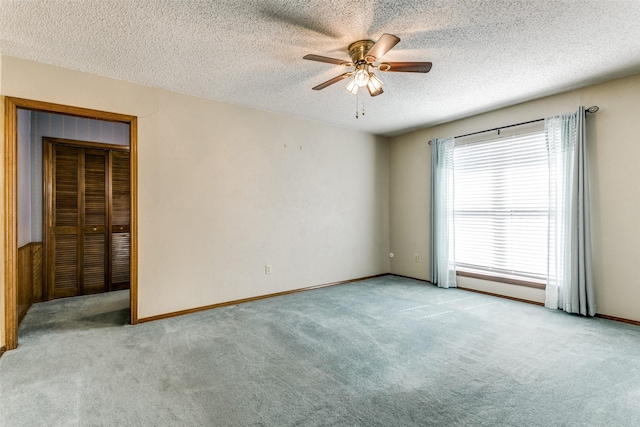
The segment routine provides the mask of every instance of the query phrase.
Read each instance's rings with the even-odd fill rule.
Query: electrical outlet
[[[419,254],[414,254],[414,262],[419,262]]]
[[[266,275],[270,275],[271,273],[271,265],[265,265],[264,268],[264,274]]]

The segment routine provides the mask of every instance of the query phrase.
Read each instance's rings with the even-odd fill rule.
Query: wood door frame
[[[138,229],[137,225],[138,211],[138,202],[137,193],[138,185],[137,166],[138,162],[137,117],[133,116],[39,101],[10,97],[5,97],[5,102],[4,169],[4,288],[5,310],[5,332],[6,350],[13,350],[18,346],[17,273],[18,250],[17,243],[17,200],[18,194],[17,183],[18,179],[17,156],[17,112],[19,108],[115,122],[130,124],[130,225],[131,240],[130,257],[130,321],[132,325],[138,324]]]
[[[54,173],[54,146],[60,146],[90,150],[105,151],[105,184],[110,188],[105,193],[105,212],[109,212],[111,208],[111,170],[110,161],[112,152],[130,153],[130,147],[121,145],[51,137],[44,136],[42,140],[43,194],[43,251],[42,266],[43,272],[43,301],[53,300],[55,291],[52,285],[49,269],[51,265],[50,257],[53,249],[50,245],[51,237],[50,224],[54,209],[53,205],[54,195],[53,187]],[[108,220],[105,224],[105,239],[106,245],[110,250],[112,236],[111,223],[111,215],[108,213]],[[105,271],[107,271],[107,261],[110,261],[111,255],[110,251],[105,251]],[[105,292],[109,291],[111,287],[110,277],[109,283],[105,283]],[[78,263],[78,269],[80,276],[82,268]],[[85,193],[79,186],[78,193]]]

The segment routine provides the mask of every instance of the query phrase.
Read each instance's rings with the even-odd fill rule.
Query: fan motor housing
[[[353,43],[348,46],[348,52],[354,64],[361,62],[372,62],[366,60],[365,56],[368,51],[372,48],[375,43],[373,40],[361,40]]]

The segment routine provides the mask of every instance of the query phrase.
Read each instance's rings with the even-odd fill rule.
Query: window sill
[[[521,286],[545,290],[546,288],[546,284],[537,282],[507,278],[474,273],[466,271],[456,271],[456,275],[466,277],[484,280],[503,283]]]

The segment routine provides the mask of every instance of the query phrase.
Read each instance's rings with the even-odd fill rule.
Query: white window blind
[[[455,203],[455,254],[457,270],[498,277],[544,283],[547,273],[548,195],[549,189],[548,164],[544,130],[457,146],[454,151]]]

